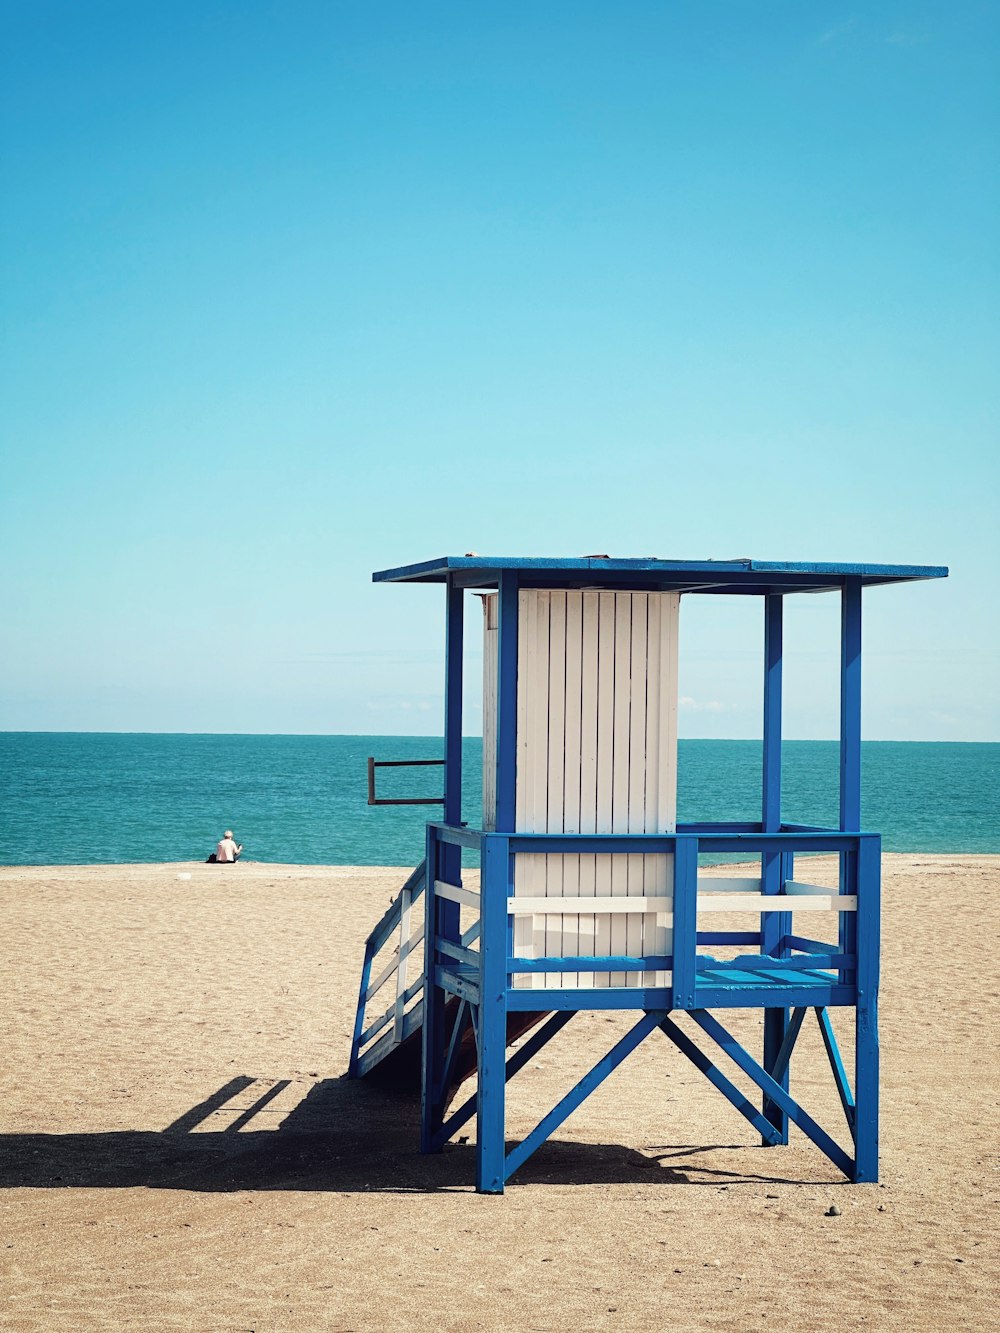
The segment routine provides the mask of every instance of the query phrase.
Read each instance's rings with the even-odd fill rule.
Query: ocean
[[[274,863],[414,865],[422,856],[424,821],[434,817],[435,806],[368,807],[366,759],[439,758],[441,739],[412,737],[55,733],[0,732],[0,865],[25,865],[151,862],[204,859],[226,828],[233,828],[247,859]],[[1000,853],[1000,743],[867,742],[863,744],[863,828],[882,833],[885,851]],[[683,740],[679,744],[678,817],[682,820],[759,820],[761,745],[759,741]],[[782,815],[788,822],[837,825],[838,745],[832,741],[785,741]],[[380,796],[440,795],[441,769],[379,769]],[[478,826],[481,812],[481,739],[465,739],[463,818]]]

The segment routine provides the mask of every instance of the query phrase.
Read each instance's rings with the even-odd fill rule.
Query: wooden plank
[[[394,954],[393,958],[385,967],[374,982],[370,983],[362,998],[362,1002],[366,1004],[396,972],[400,961],[400,954]],[[400,953],[404,958],[417,947],[424,937],[424,927],[422,923],[421,925],[411,938],[401,947]]]
[[[405,1005],[404,1000],[407,983],[408,959],[409,951],[401,946],[399,956],[396,978],[395,1033],[397,1042],[402,1040],[403,1022]],[[411,890],[404,889],[401,895],[400,940],[408,939],[411,907]]]
[[[547,833],[548,800],[549,702],[550,618],[552,593],[544,590],[532,590],[528,595],[533,607],[533,637],[529,651],[528,671],[529,693],[527,705],[530,787],[526,814],[529,830],[538,833]],[[526,889],[529,894],[547,896],[547,855],[532,854],[526,857],[528,877]],[[531,947],[528,956],[536,957],[545,955],[546,931],[545,917],[531,921]],[[538,975],[529,979],[530,986],[541,989],[545,979]]]
[[[658,833],[660,772],[660,711],[663,688],[661,677],[661,616],[665,598],[660,594],[651,594],[647,600],[646,689],[645,783],[643,821],[643,832]],[[662,854],[644,856],[644,893],[667,895],[671,887],[668,871],[672,874],[672,861]],[[671,933],[664,916],[650,913],[643,921],[644,952],[667,956],[671,949]],[[647,986],[666,986],[669,974],[662,972],[645,973],[643,984]]]
[[[578,833],[581,828],[582,757],[581,753],[583,642],[583,592],[571,589],[566,595],[565,747],[563,827],[565,832]],[[581,859],[579,855],[570,854],[562,856],[563,874],[563,892],[576,890],[581,893]],[[567,955],[577,956],[580,950],[579,916],[568,916],[562,920],[563,948]],[[562,973],[562,985],[567,988],[580,985],[579,973]]]
[[[655,832],[674,832],[676,828],[678,668],[679,593],[658,594],[660,606],[659,626],[660,630],[658,687],[659,701],[659,731],[656,760],[659,775]],[[663,937],[658,934],[655,951],[670,954],[673,950],[672,931],[664,930]],[[672,887],[674,875],[674,856],[669,854],[663,857],[664,881]]]
[[[565,745],[566,689],[566,592],[557,590],[549,594],[549,640],[547,684],[548,710],[547,740],[548,752],[546,832],[563,833],[564,827],[566,762]],[[562,920],[549,916],[542,920],[543,947],[539,956],[558,956],[564,953]],[[556,853],[545,857],[546,895],[559,897],[563,894],[564,858]],[[540,986],[561,985],[561,976],[541,974]]]
[[[615,593],[602,591],[598,595],[599,615],[598,632],[597,775],[597,833],[613,833],[614,724],[615,662]],[[613,893],[612,869],[613,857],[609,854],[597,854],[595,858],[595,896],[606,897]],[[611,954],[611,924],[609,915],[595,917],[595,953],[604,956]],[[595,974],[592,985],[599,988],[608,986],[608,976]]]
[[[435,894],[451,902],[481,910],[481,898],[478,892],[470,890],[439,880],[435,880],[434,889]]]
[[[483,629],[483,828],[487,831],[495,830],[496,802],[496,786],[497,661],[498,647],[497,616],[497,594],[490,594],[482,598],[484,623]]]
[[[612,798],[612,832],[627,833],[629,824],[630,690],[631,664],[631,593],[615,594],[613,722],[612,744],[613,748],[611,792]],[[613,912],[608,922],[609,954],[619,956],[626,954],[627,917]],[[611,895],[628,897],[628,859],[625,854],[611,856]],[[627,985],[627,974],[609,974],[606,984],[611,987]]]
[[[580,833],[597,833],[598,712],[599,698],[598,662],[599,654],[600,593],[585,590],[582,596],[581,684],[581,776]],[[596,892],[597,858],[593,853],[579,856],[579,891],[582,896],[594,896]],[[596,952],[596,915],[578,917],[578,948],[580,956]],[[594,973],[578,973],[578,986],[590,988],[594,985]]]
[[[618,895],[549,897],[545,896],[533,897],[519,895],[508,898],[508,910],[513,915],[529,913],[573,913],[582,915],[593,912],[610,914],[620,912],[624,914],[649,912],[672,913],[673,899],[669,896],[649,896],[623,897]],[[756,905],[759,912],[759,900]]]
[[[646,737],[647,659],[648,594],[637,592],[631,595],[629,707],[628,819],[626,832],[645,833],[645,789],[647,768]],[[640,854],[629,854],[625,857],[628,896],[645,896],[645,858]],[[626,920],[626,953],[631,956],[643,956],[646,944],[646,918],[629,915]],[[624,979],[627,986],[644,984],[644,977],[639,972],[629,972]],[[650,933],[649,946],[651,950],[653,941]]]
[[[529,819],[534,773],[531,757],[529,721],[530,682],[529,663],[534,644],[535,624],[533,595],[522,589],[519,593],[519,611],[517,705],[517,738],[516,829],[520,831],[533,831]],[[533,891],[534,885],[531,867],[527,856],[516,856],[514,863],[514,892],[521,893]],[[530,951],[532,946],[532,923],[526,919],[518,919],[514,925],[514,947],[517,952]],[[530,981],[516,979],[514,985],[523,987],[530,986]]]
[[[699,876],[697,883],[698,894],[744,891],[762,892],[762,882],[760,877],[714,877]],[[829,888],[823,892],[830,893]]]

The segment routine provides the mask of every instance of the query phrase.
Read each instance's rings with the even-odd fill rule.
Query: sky
[[[438,588],[372,586],[371,571],[447,554],[732,556],[949,565],[950,579],[865,593],[864,735],[870,739],[1000,740],[1000,620],[995,589],[1000,543],[998,168],[1000,10],[981,3],[527,3],[172,2],[168,5],[3,0],[0,69],[0,729],[435,734],[441,730],[443,596]],[[762,608],[757,599],[685,599],[681,631],[681,735],[759,736]],[[805,738],[837,735],[838,605],[831,596],[791,599],[786,618],[786,735]],[[479,730],[477,643],[469,644],[468,732]]]

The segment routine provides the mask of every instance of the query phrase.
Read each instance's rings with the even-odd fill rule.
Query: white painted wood
[[[614,596],[615,614],[613,709],[612,812],[612,832],[623,834],[629,832],[631,663],[631,629],[633,594],[617,592]],[[627,897],[629,892],[629,855],[611,856],[611,890],[613,896]],[[610,954],[623,955],[627,952],[628,918],[615,912],[610,919]],[[620,987],[628,984],[628,973],[606,973],[608,987]]]
[[[529,791],[526,812],[526,831],[540,833],[547,832],[549,789],[548,754],[554,739],[550,735],[550,711],[549,679],[551,591],[539,591],[529,598],[529,621],[532,627],[529,639],[527,716]],[[547,896],[549,857],[544,854],[528,854],[516,859],[525,863],[527,893]],[[531,922],[531,957],[544,956],[546,944],[546,919],[540,916]],[[530,988],[542,989],[546,983],[545,974],[527,974],[524,980]]]
[[[434,885],[434,891],[436,895],[454,903],[474,908],[477,912],[481,907],[481,898],[478,892],[460,887],[447,882],[435,880]]]
[[[598,828],[597,813],[598,733],[598,654],[600,613],[599,594],[594,591],[583,591],[581,598],[581,774],[580,833],[596,833]],[[596,953],[597,915],[578,917],[577,937],[578,957]],[[582,895],[594,896],[597,891],[597,858],[594,853],[579,856],[579,890]],[[595,973],[579,973],[577,979],[578,986],[590,988],[595,985]]]
[[[519,627],[515,823],[517,832],[649,833],[674,831],[676,783],[676,624],[680,600],[676,594],[531,590],[519,593]],[[602,903],[602,910],[514,913],[514,951],[522,957],[669,954],[672,857],[661,854],[525,854],[515,857],[514,899],[535,902],[577,896]],[[667,984],[667,972],[526,974],[514,979],[519,988]],[[605,899],[658,903],[656,909],[611,911],[603,906]],[[496,679],[484,669],[484,698],[495,717]],[[485,634],[495,633],[487,609]],[[483,649],[496,662],[494,646]],[[484,807],[488,781],[484,772]]]
[[[599,592],[598,597],[598,619],[597,668],[598,672],[597,729],[597,801],[596,824],[598,833],[613,833],[615,634],[615,592]],[[596,854],[595,859],[595,896],[609,896],[613,891],[611,854]],[[606,957],[611,951],[611,920],[608,914],[598,915],[595,924],[595,954]],[[591,983],[594,988],[606,988],[609,984],[608,974],[596,973]]]
[[[760,877],[729,877],[723,878],[715,877],[697,876],[697,891],[699,896],[708,893],[719,893],[732,892],[738,889],[742,891],[760,891],[762,887]],[[829,888],[823,892],[830,893]]]
[[[533,767],[529,761],[531,737],[528,720],[529,704],[533,691],[529,684],[528,662],[534,643],[535,621],[533,600],[527,591],[521,590],[518,595],[517,737],[516,742],[517,766],[515,800],[515,827],[517,831],[533,831],[527,817],[533,789]],[[514,885],[516,893],[527,893],[536,887],[527,856],[518,856],[514,863]],[[520,919],[514,922],[513,946],[516,955],[523,956],[523,951],[532,949],[532,924],[530,920]],[[514,988],[528,988],[532,985],[530,977],[518,976],[513,979]]]
[[[583,614],[583,593],[577,589],[566,592],[565,650],[564,771],[563,830],[568,833],[580,832],[581,821],[582,756],[581,749]],[[562,942],[566,956],[579,956],[579,917],[572,915],[562,918]],[[581,878],[581,858],[578,854],[561,857],[563,889],[575,886],[580,892],[584,891]],[[565,973],[562,977],[563,988],[576,988],[579,984],[579,973]]]
[[[795,898],[792,902],[783,895],[765,895],[761,893],[713,893],[709,895],[698,895],[697,904],[698,913],[710,912],[715,913],[748,911],[758,913],[765,911],[820,911],[825,912],[856,911],[857,896],[839,896],[829,891],[822,896],[812,894]]]
[[[672,913],[672,898],[668,896],[630,896],[624,897],[620,895],[592,896],[539,897],[535,898],[518,895],[508,898],[508,910],[515,915],[530,913],[566,914],[596,912],[600,913],[631,914],[654,912]]]
[[[556,590],[549,594],[549,609],[547,675],[548,714],[547,721],[547,741],[548,751],[546,832],[563,833],[566,801],[565,726],[566,704],[566,591]],[[544,917],[541,923],[545,956],[556,956],[564,951],[563,920]],[[544,859],[546,875],[546,895],[558,897],[562,895],[565,857],[556,855],[546,855]],[[541,987],[563,985],[562,974],[538,974]]]
[[[397,1043],[402,1041],[409,951],[401,948],[398,961],[395,1008],[395,1039]],[[412,894],[412,889],[404,887],[401,893],[400,940],[408,939],[409,932]]]
[[[630,596],[631,610],[629,657],[629,738],[627,832],[644,834],[646,822],[645,814],[646,754],[645,746],[647,681],[646,670],[648,642],[648,593],[635,593]],[[629,896],[643,896],[645,892],[645,859],[640,853],[626,856],[627,892]],[[625,952],[630,956],[644,955],[646,935],[645,919],[630,915],[626,921]],[[629,972],[624,983],[633,986],[644,984],[643,973]],[[648,949],[652,953],[653,941],[651,930]]]
[[[672,920],[673,897],[666,895],[630,895],[624,898],[619,895],[595,896],[517,896],[508,898],[508,910],[515,916],[531,915],[583,914],[591,912],[627,915],[654,913]],[[786,904],[782,896],[732,892],[724,894],[715,893],[706,898],[698,895],[697,913],[709,913],[781,911],[847,912],[856,911],[856,896],[808,895],[792,904]]]
[[[422,923],[414,934],[397,952],[376,979],[365,991],[364,1000],[366,1004],[391,978],[396,972],[401,957],[406,958],[424,939],[424,927]]]

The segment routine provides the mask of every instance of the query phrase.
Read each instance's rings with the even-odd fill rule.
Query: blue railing
[[[855,1004],[860,988],[874,995],[878,985],[880,844],[879,836],[789,824],[772,833],[751,824],[681,824],[675,834],[500,834],[437,823],[427,826],[427,919],[435,924],[427,950],[435,981],[447,991],[476,1003],[485,975],[499,964],[509,1009],[758,1007]],[[643,909],[672,920],[670,953],[526,956],[514,952],[513,921],[519,911],[514,872],[516,857],[525,854],[568,855],[672,855],[672,881]],[[671,972],[670,984],[514,988],[515,976],[534,973],[645,973]],[[732,898],[726,896],[726,878],[703,880],[699,897],[698,858],[726,853],[761,859],[758,886],[747,893],[745,878]],[[840,864],[837,890],[796,881],[793,872],[796,853],[836,853]],[[535,898],[519,914],[590,914],[628,910],[628,899],[578,898],[553,898],[551,909]],[[818,908],[839,915],[837,945],[794,932],[792,912]],[[710,909],[759,913],[759,928],[739,931],[698,930],[698,912]],[[482,885],[478,894],[463,887],[452,847],[479,850]],[[736,946],[755,951],[724,960],[699,952],[702,948]],[[459,926],[461,908],[478,910],[482,923],[463,935]],[[478,949],[470,948],[482,930]]]

